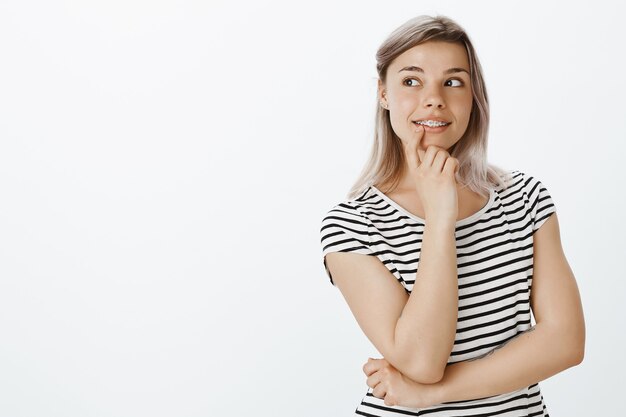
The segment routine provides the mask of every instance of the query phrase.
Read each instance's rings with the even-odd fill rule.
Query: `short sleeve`
[[[526,189],[530,204],[530,213],[533,224],[533,233],[537,230],[547,221],[551,214],[555,212],[556,208],[553,200],[549,192],[542,182],[531,176],[527,176],[526,185]]]
[[[326,264],[326,254],[333,252],[350,252],[368,255],[374,255],[370,247],[369,228],[369,219],[359,212],[357,208],[348,203],[340,203],[330,210],[322,220],[320,234],[322,250],[322,259],[325,270],[331,284],[335,286],[330,272]]]

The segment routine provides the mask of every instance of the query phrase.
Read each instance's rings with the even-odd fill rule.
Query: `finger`
[[[423,127],[421,127],[416,130],[416,134],[404,145],[405,155],[407,160],[408,166],[412,169],[417,168],[421,163],[417,150],[422,137],[423,137]]]
[[[384,404],[388,406],[393,406],[397,405],[397,403],[393,395],[389,394],[389,392],[386,392],[385,395],[384,400]]]
[[[418,134],[417,138],[417,142],[415,145],[414,153],[416,154],[417,158],[418,164],[421,164],[423,155],[424,155],[424,151],[422,148],[422,142],[425,134],[425,130],[423,126],[418,126],[416,129],[416,133]]]
[[[444,166],[446,162],[450,157],[449,153],[447,151],[440,148],[434,158],[432,166],[436,171],[437,172],[442,172],[444,168]]]
[[[426,150],[424,149],[422,149],[421,144],[417,149],[418,156],[420,163],[425,159]]]
[[[425,164],[426,167],[430,167],[433,163],[436,156],[439,150],[443,149],[439,147],[434,145],[430,145],[426,150],[426,151],[421,161],[422,164]]]
[[[381,379],[381,375],[377,372],[375,372],[375,373],[371,375],[366,379],[366,383],[369,387],[374,388],[380,383]]]
[[[375,397],[382,399],[384,399],[387,393],[387,384],[383,383],[379,383],[374,389],[372,393]]]
[[[367,360],[369,361],[364,364],[363,368],[363,372],[368,376],[372,375],[373,373],[378,371],[381,367],[381,361],[376,359],[370,358]]]
[[[426,148],[423,143],[423,139],[425,135],[424,127],[420,126],[419,126],[416,131],[421,131],[421,136],[419,141],[416,147],[417,155],[418,153],[418,159],[420,164],[423,162],[425,155],[427,149]]]
[[[454,177],[457,172],[458,172],[459,168],[459,163],[458,159],[453,157],[449,157],[445,162],[444,169],[443,167],[443,172]]]

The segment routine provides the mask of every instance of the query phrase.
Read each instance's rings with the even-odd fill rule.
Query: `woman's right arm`
[[[418,126],[414,136],[403,142],[409,177],[415,181],[415,188],[425,209],[425,223],[417,272],[411,295],[407,295],[402,286],[377,257],[351,253],[328,253],[326,263],[357,321],[365,334],[387,361],[412,380],[425,384],[436,383],[442,379],[455,339],[458,310],[458,287],[455,226],[458,209],[455,174],[458,170],[458,160],[454,158],[444,149],[431,145],[424,151],[419,147],[425,130]]]
[[[377,257],[355,253],[335,252],[326,254],[326,262],[336,285],[346,300],[360,327],[384,358],[402,373],[416,382],[430,384],[438,382],[443,376],[455,338],[458,307],[458,295],[455,226],[449,222],[438,222],[433,219],[425,225],[416,279],[410,297],[396,279]]]

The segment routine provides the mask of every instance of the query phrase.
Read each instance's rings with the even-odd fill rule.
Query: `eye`
[[[403,85],[407,86],[412,87],[419,85],[419,80],[415,78],[407,78],[403,80]],[[450,79],[446,81],[446,85],[448,85],[454,87],[460,87],[464,85],[463,81],[459,79]],[[457,84],[450,85],[449,83],[454,83],[456,82]],[[407,84],[407,82],[410,83],[414,82],[412,83],[414,84]]]
[[[446,82],[458,82],[459,84],[455,86],[460,86],[464,85],[463,81],[462,81],[458,79],[451,79]]]
[[[403,80],[403,84],[406,85],[408,84],[405,83],[408,81],[413,81],[417,82],[418,80],[414,78],[407,78]],[[413,84],[415,85],[408,85],[409,86],[414,86],[418,84]]]

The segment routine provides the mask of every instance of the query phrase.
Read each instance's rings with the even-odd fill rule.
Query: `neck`
[[[415,188],[415,180],[411,176],[410,171],[406,165],[404,170],[400,177],[400,179],[397,184],[393,189],[394,190],[389,190],[392,184],[390,182],[378,184],[377,188],[384,192],[386,188],[389,191],[395,191],[400,192],[414,190]],[[457,190],[460,191],[466,188],[467,186],[457,182],[456,185]]]

